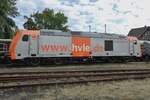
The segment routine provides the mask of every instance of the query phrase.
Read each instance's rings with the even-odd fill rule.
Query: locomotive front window
[[[113,51],[113,41],[111,40],[105,40],[105,51]]]
[[[27,42],[29,40],[29,36],[28,35],[24,35],[22,39],[22,41]]]

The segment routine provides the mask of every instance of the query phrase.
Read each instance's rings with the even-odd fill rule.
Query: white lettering
[[[77,52],[89,52],[90,50],[90,46],[85,44],[79,45],[72,44],[72,51]]]

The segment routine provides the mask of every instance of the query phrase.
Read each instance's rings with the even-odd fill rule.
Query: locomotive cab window
[[[134,44],[137,45],[137,41],[135,41]]]
[[[22,41],[27,42],[29,40],[29,36],[28,35],[25,35],[22,37]]]
[[[113,41],[111,40],[105,40],[105,51],[113,51]]]

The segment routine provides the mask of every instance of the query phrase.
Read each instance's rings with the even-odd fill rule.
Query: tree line
[[[32,13],[30,16],[24,16],[24,17],[26,20],[23,25],[24,28],[30,30],[34,30],[47,29],[51,29],[58,30],[67,31],[69,30],[67,25],[68,19],[64,14],[65,13],[59,12],[54,12],[54,10],[52,9],[46,8],[41,12]],[[12,38],[13,34],[15,34],[16,31],[19,30],[14,20],[17,16],[20,16],[17,6],[16,7],[17,0],[1,0],[0,7],[0,38],[2,38],[7,39]]]

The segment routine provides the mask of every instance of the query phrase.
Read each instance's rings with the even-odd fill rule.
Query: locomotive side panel
[[[92,56],[105,56],[104,45],[104,39],[100,38],[92,38],[91,44],[92,44],[91,48],[92,54]]]
[[[120,39],[109,39],[105,38],[107,39],[103,38],[92,38],[92,56],[129,56],[129,44],[127,40],[123,39],[122,40]]]
[[[70,57],[71,55],[70,56],[71,52],[71,37],[67,36],[47,36],[41,35],[39,38],[39,56],[42,57]]]
[[[110,55],[115,56],[130,56],[129,48],[129,44],[128,40],[124,39],[117,39],[113,40],[114,47],[114,49],[113,53]]]

